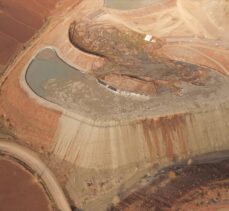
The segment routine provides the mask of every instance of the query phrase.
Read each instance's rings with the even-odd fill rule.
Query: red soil
[[[32,28],[23,23],[20,22],[6,14],[2,13],[1,15],[0,13],[0,31],[12,37],[18,41],[21,42],[25,42],[34,34],[35,30]]]
[[[21,1],[15,0],[10,0],[6,2],[11,2],[11,4],[12,4],[23,7],[38,14],[42,17],[44,17],[48,15],[49,13],[49,8],[48,8],[42,4],[38,2],[40,1],[38,0],[30,0],[28,5],[28,1],[26,0],[19,0]],[[4,2],[2,0],[0,2]]]
[[[4,70],[4,66],[0,64],[0,76],[2,74]]]
[[[52,8],[54,7],[57,1],[58,0],[36,0],[37,3],[51,9]]]
[[[61,114],[57,111],[47,108],[40,104],[30,98],[20,85],[19,79],[18,78],[21,70],[23,69],[26,62],[22,60],[17,66],[19,71],[13,71],[10,77],[5,83],[5,87],[1,89],[0,104],[0,113],[10,119],[10,123],[15,131],[16,135],[23,140],[30,140],[33,145],[34,146],[48,150],[51,148],[53,138],[55,134],[58,123],[59,118]],[[21,128],[18,130],[16,129]]]
[[[30,10],[26,8],[21,5],[16,5],[11,3],[10,1],[2,0],[2,5],[4,2],[3,11],[4,9],[4,14],[6,14],[13,18],[14,18],[18,21],[23,23],[33,28],[37,28],[41,27],[43,22],[41,18],[42,17],[41,15]],[[25,15],[26,13],[26,17]]]
[[[50,201],[46,195],[44,189],[35,177],[28,171],[24,167],[13,161],[7,159],[1,158],[0,161],[0,202],[1,206],[0,210],[9,211],[23,211],[27,210],[40,211],[48,211],[52,210]]]
[[[4,65],[10,58],[18,48],[19,46],[20,48],[20,43],[18,42],[13,38],[7,35],[2,33],[1,31],[0,33],[0,59],[1,57],[0,62],[0,64]]]
[[[15,53],[23,43],[27,42],[43,24],[45,19],[55,7],[56,3],[60,0],[19,0],[21,1],[15,0],[0,0],[0,64],[3,65],[7,64],[11,56],[15,54]]]

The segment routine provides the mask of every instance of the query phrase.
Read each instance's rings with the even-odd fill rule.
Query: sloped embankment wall
[[[224,104],[210,110],[197,111],[192,113],[184,113],[127,123],[120,122],[116,124],[112,123],[94,122],[87,123],[86,121],[74,119],[65,115],[61,117],[59,126],[56,134],[53,152],[60,158],[69,161],[79,167],[102,169],[116,168],[133,163],[145,162],[149,162],[163,166],[170,164],[174,161],[181,160],[193,156],[209,152],[224,150],[229,148],[229,144],[228,140],[229,134],[228,128],[229,124],[229,104]]]

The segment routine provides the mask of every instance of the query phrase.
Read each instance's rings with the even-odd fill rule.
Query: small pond
[[[67,110],[77,113],[86,117],[103,120],[111,119],[128,119],[146,116],[168,112],[178,112],[192,108],[201,103],[209,102],[208,96],[212,97],[211,101],[215,102],[219,101],[215,98],[226,99],[228,96],[228,82],[225,82],[226,79],[213,72],[211,73],[213,77],[206,86],[189,86],[182,96],[179,96],[168,93],[163,94],[159,96],[153,96],[148,99],[144,99],[127,95],[122,95],[115,93],[115,90],[109,90],[102,84],[98,83],[94,76],[90,74],[86,74],[72,67],[63,61],[56,53],[53,49],[48,48],[39,52],[31,62],[26,73],[26,81],[29,87],[39,96],[48,101],[56,104]]]
[[[120,9],[122,10],[135,9],[147,6],[148,5],[155,2],[159,2],[161,0],[105,0],[105,6],[111,8]]]

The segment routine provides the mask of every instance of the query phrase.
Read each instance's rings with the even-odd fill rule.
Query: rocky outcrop
[[[148,7],[134,10],[129,10],[125,11],[108,9],[110,19],[115,19],[135,31],[140,33],[153,35],[157,37],[162,37],[166,39],[166,43],[162,48],[163,56],[171,59],[209,67],[224,74],[228,74],[228,42],[227,33],[228,35],[228,2],[225,0],[214,0],[207,5],[204,0],[197,1],[187,0],[165,0],[162,5],[160,1],[157,1]]]
[[[157,51],[159,49],[165,44],[163,40],[157,39],[153,42],[146,42],[143,35],[129,30],[123,26],[105,22],[96,22],[81,20],[81,22],[76,22],[72,23],[68,33],[71,41],[75,46],[84,51],[105,58],[105,62],[103,66],[94,70],[94,74],[96,78],[107,83],[116,88],[121,90],[148,95],[152,95],[159,94],[161,90],[165,89],[168,91],[180,90],[178,89],[182,87],[181,82],[190,83],[196,85],[203,85],[207,82],[208,69],[182,62],[177,62],[161,56]],[[127,89],[125,85],[121,83],[122,77],[128,80],[129,87]],[[116,80],[118,76],[120,80]]]
[[[24,0],[20,1],[15,0],[9,1],[5,0],[1,0],[0,5],[0,11],[1,9],[0,18],[0,65],[7,65],[10,61],[10,60],[18,51],[23,49],[26,42],[31,39],[34,34],[41,28],[44,23],[46,19],[54,8],[58,1],[59,0],[51,0],[45,1],[43,0],[39,1],[35,0],[29,2]]]

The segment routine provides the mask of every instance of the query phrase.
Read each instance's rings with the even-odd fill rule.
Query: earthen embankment
[[[135,181],[142,176],[142,170],[149,166],[156,171],[161,168],[197,155],[214,151],[221,151],[229,148],[228,141],[229,134],[228,129],[229,116],[228,81],[226,75],[228,67],[227,48],[210,47],[204,44],[191,43],[191,51],[185,51],[184,55],[177,51],[177,44],[169,43],[159,53],[177,60],[182,60],[197,63],[217,70],[213,74],[213,81],[209,80],[211,86],[194,89],[190,92],[168,98],[151,98],[152,105],[141,99],[130,96],[126,96],[142,106],[134,107],[132,102],[125,107],[117,94],[114,97],[117,107],[110,105],[103,96],[92,98],[94,102],[105,102],[103,106],[111,109],[106,109],[100,114],[92,104],[86,115],[82,112],[85,106],[78,106],[78,110],[71,110],[58,106],[53,106],[48,102],[32,93],[25,80],[25,73],[31,61],[31,54],[33,58],[40,50],[46,47],[55,48],[60,58],[67,63],[83,72],[91,73],[94,68],[103,65],[104,60],[100,57],[83,52],[73,46],[68,39],[68,29],[73,20],[77,19],[86,14],[93,14],[91,19],[103,20],[110,17],[102,6],[101,1],[84,0],[79,6],[77,3],[56,15],[44,31],[31,43],[29,48],[25,49],[9,67],[1,82],[0,105],[0,113],[10,124],[18,138],[24,143],[31,145],[36,149],[44,148],[45,152],[49,152],[51,157],[67,163],[72,166],[71,172],[67,175],[66,189],[74,202],[89,203],[101,194],[107,195],[113,191],[117,193],[130,178],[136,176]],[[87,172],[81,177],[77,175],[84,171]],[[119,23],[124,21],[112,16]],[[125,24],[134,29],[127,21]],[[91,116],[92,111],[98,115]],[[178,39],[179,49],[182,47]],[[224,73],[223,77],[217,71]],[[140,31],[145,34],[149,32]],[[90,177],[88,181],[84,178]],[[130,172],[123,172],[130,169]],[[192,49],[197,49],[200,53]],[[131,106],[132,111],[128,110]],[[83,177],[84,182],[80,181]]]

